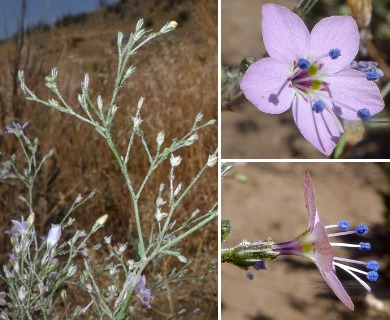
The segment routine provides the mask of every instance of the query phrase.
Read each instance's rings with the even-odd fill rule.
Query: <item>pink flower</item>
[[[47,245],[48,249],[56,246],[60,238],[61,234],[61,226],[59,225],[52,224],[52,226],[50,230],[49,231],[47,239]]]
[[[344,133],[343,128],[338,117],[348,120],[368,120],[384,108],[384,102],[376,85],[371,81],[376,79],[372,77],[366,78],[365,73],[351,69],[350,64],[358,53],[359,45],[359,32],[355,21],[350,16],[334,16],[323,19],[316,25],[310,33],[301,18],[286,8],[272,4],[265,4],[262,8],[262,29],[264,44],[270,57],[259,60],[249,67],[241,82],[241,88],[246,98],[261,111],[273,114],[281,113],[292,107],[293,117],[298,128],[306,139],[325,155],[330,155],[338,142],[340,135]]]
[[[308,259],[315,263],[318,269],[327,283],[336,295],[349,309],[354,310],[353,302],[336,275],[335,266],[340,267],[352,276],[370,292],[370,287],[353,272],[363,274],[371,281],[376,281],[378,277],[377,270],[380,268],[378,262],[374,261],[365,262],[337,257],[334,254],[333,246],[357,247],[363,250],[370,250],[370,244],[362,242],[358,245],[343,243],[330,243],[329,238],[343,235],[352,234],[365,235],[368,231],[367,225],[360,225],[353,231],[347,231],[350,224],[346,221],[341,221],[336,225],[325,226],[321,223],[316,206],[314,190],[310,175],[307,171],[304,176],[304,191],[308,213],[309,229],[293,240],[288,242],[275,244],[274,251],[282,255],[297,255]],[[363,271],[348,265],[342,264],[338,261],[365,265],[369,271]],[[338,227],[338,228],[344,231],[338,233],[328,234],[327,229]]]
[[[142,275],[141,278],[135,287],[135,292],[137,296],[141,301],[147,308],[151,308],[150,301],[153,297],[150,290],[146,288],[146,279],[145,275]]]

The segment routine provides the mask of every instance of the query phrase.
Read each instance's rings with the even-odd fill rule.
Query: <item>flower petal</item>
[[[360,37],[357,25],[354,19],[348,16],[331,16],[333,17],[324,18],[316,24],[311,33],[311,58],[316,58],[325,54],[328,54],[331,49],[339,49],[341,52],[341,56],[333,60],[328,56],[321,60],[324,64],[322,70],[328,73],[335,73],[345,68],[358,54]]]
[[[276,114],[286,111],[291,105],[294,95],[294,91],[288,86],[289,71],[288,67],[274,59],[270,58],[265,58],[256,62],[250,66],[241,81],[240,86],[246,98],[260,110],[267,113]]]
[[[326,282],[335,294],[350,310],[354,310],[354,306],[352,301],[350,297],[346,291],[337,277],[334,271],[325,271],[319,268],[318,268]]]
[[[291,65],[294,60],[298,60],[300,58],[305,58],[309,52],[310,38],[310,34],[302,19],[297,15],[284,7],[272,4],[265,4],[262,8],[262,27],[263,41],[268,54],[273,58]]]
[[[318,212],[316,207],[315,198],[314,188],[313,185],[309,172],[305,172],[304,177],[304,194],[306,202],[306,207],[308,211],[308,215],[309,227],[310,231],[313,231],[315,225],[320,221],[319,218]]]
[[[368,81],[362,73],[356,70],[347,69],[338,73],[337,76],[329,77],[324,77],[324,80],[328,83],[328,87],[332,98],[337,101],[350,107],[352,109],[348,109],[339,105],[335,104],[333,108],[334,112],[342,118],[348,120],[359,120],[357,113],[358,109],[367,108],[373,116],[383,110],[384,106],[384,101],[376,84],[372,81]]]
[[[328,235],[324,226],[321,222],[316,224],[309,237],[313,247],[313,253],[314,259],[313,259],[316,263],[318,268],[326,272],[329,272],[333,270],[334,250],[329,241]]]
[[[336,121],[326,108],[322,113],[313,112],[311,108],[311,103],[304,100],[301,96],[297,95],[293,101],[292,109],[295,122],[300,131],[305,138],[307,140],[321,152],[327,156],[331,154],[339,139],[340,133],[343,133],[342,129],[337,126],[335,121]]]

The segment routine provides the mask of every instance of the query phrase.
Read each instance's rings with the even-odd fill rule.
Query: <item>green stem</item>
[[[273,252],[274,244],[272,241],[261,241],[252,243],[248,242],[243,242],[235,247],[221,250],[221,263],[230,263],[238,267],[243,268],[253,266],[255,262],[266,260],[272,260],[276,258],[279,254],[278,252]]]
[[[144,243],[142,230],[139,213],[138,206],[138,197],[135,192],[125,164],[122,160],[111,138],[110,134],[106,134],[106,140],[116,159],[119,165],[126,182],[126,184],[130,193],[133,204],[134,213],[135,217],[137,230],[139,241],[139,247],[140,253],[141,258],[145,258],[145,247]]]

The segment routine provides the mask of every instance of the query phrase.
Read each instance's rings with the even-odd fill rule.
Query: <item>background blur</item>
[[[242,102],[234,104],[231,111],[224,111],[221,116],[222,130],[222,142],[221,153],[223,159],[243,159],[320,158],[326,158],[309,143],[303,137],[296,126],[290,109],[282,114],[274,115],[261,112],[244,98]],[[266,52],[262,43],[261,24],[261,8],[264,3],[273,3],[293,9],[299,1],[292,0],[254,1],[250,0],[223,0],[221,11],[221,35],[222,65],[234,68],[239,66],[243,57],[252,56],[257,60],[263,57]],[[372,39],[364,47],[366,54],[360,54],[357,60],[373,60],[377,62],[385,74],[377,83],[381,89],[389,85],[390,79],[390,0],[372,0],[372,18],[370,26],[366,31],[371,29]],[[360,121],[344,125],[348,144],[342,155],[343,158],[362,158],[385,159],[390,158],[390,127],[388,123],[379,125],[363,126]],[[303,18],[310,30],[322,18],[333,15],[351,15],[351,11],[347,4],[347,0],[319,0],[308,14]],[[356,5],[370,2],[371,0],[353,0]],[[388,117],[390,113],[385,111],[376,117]],[[384,99],[387,106],[390,102],[390,94]]]
[[[111,97],[117,66],[116,32],[123,31],[126,40],[139,18],[144,18],[146,29],[159,30],[167,21],[176,20],[179,25],[176,30],[152,42],[141,49],[131,62],[138,69],[122,88],[117,103],[119,108],[114,126],[114,133],[118,149],[124,152],[138,101],[141,96],[146,97],[142,111],[143,127],[150,148],[154,150],[157,133],[164,129],[166,144],[174,137],[181,137],[190,130],[196,115],[202,112],[206,121],[217,118],[217,23],[218,19],[217,2],[211,0],[169,1],[148,0],[144,1],[123,0],[113,4],[109,1],[94,1],[95,12],[80,12],[80,3],[74,10],[67,4],[62,15],[53,24],[23,25],[23,10],[34,16],[42,16],[37,11],[46,12],[34,1],[17,1],[19,10],[9,9],[8,1],[0,1],[0,9],[8,8],[8,14],[18,17],[19,32],[0,43],[0,164],[9,158],[18,149],[15,137],[3,134],[6,125],[16,121],[31,121],[26,132],[28,137],[39,137],[41,154],[46,153],[53,147],[56,153],[48,162],[35,187],[35,208],[37,233],[45,235],[53,222],[57,222],[79,193],[86,194],[96,188],[97,194],[89,203],[78,210],[74,216],[77,222],[73,228],[89,229],[98,217],[108,212],[109,218],[105,226],[92,241],[102,241],[105,235],[112,235],[112,243],[129,241],[128,255],[131,259],[136,232],[127,191],[118,168],[105,142],[92,128],[64,114],[26,101],[20,90],[16,76],[18,70],[24,70],[27,85],[39,96],[45,98],[50,94],[44,85],[44,78],[55,65],[59,69],[58,80],[61,93],[72,106],[78,105],[76,98],[85,72],[89,73],[91,94],[94,99],[101,93],[105,105]],[[152,312],[142,315],[145,319],[149,316],[167,318],[177,315],[178,310],[200,308],[199,315],[202,319],[212,318],[217,312],[217,272],[210,273],[209,262],[217,257],[217,221],[180,243],[184,255],[193,261],[188,276],[189,280],[172,286],[156,296]],[[25,191],[20,184],[8,180],[0,184],[0,264],[6,263],[9,238],[3,232],[11,227],[11,220],[27,216],[26,208],[16,197]],[[176,181],[187,185],[215,150],[217,143],[217,125],[200,133],[199,141],[190,148],[183,149],[180,154],[185,159],[176,171]],[[217,167],[205,175],[183,203],[175,218],[180,224],[198,207],[203,214],[217,199]],[[156,193],[160,182],[167,182],[169,164],[155,173],[144,193],[141,208],[143,223],[147,229],[152,220]],[[147,170],[147,159],[143,148],[135,143],[132,151],[135,156],[128,162],[137,186]],[[158,269],[166,277],[175,267],[183,267],[176,258],[168,257]],[[38,21],[53,21],[52,11],[48,10],[46,18]],[[49,7],[63,1],[45,1]],[[83,304],[81,296],[77,296],[78,303]]]
[[[337,256],[367,261],[371,259],[380,261],[379,280],[370,284],[373,294],[367,294],[364,288],[350,276],[341,270],[336,272],[355,304],[355,311],[351,312],[339,301],[323,279],[315,264],[298,257],[280,257],[266,263],[268,270],[257,271],[249,269],[255,275],[252,281],[247,279],[245,271],[228,264],[222,264],[222,320],[268,320],[287,319],[291,320],[314,319],[390,319],[390,233],[389,198],[390,194],[389,175],[390,164],[362,163],[249,163],[235,166],[222,181],[222,219],[230,219],[232,230],[226,241],[222,244],[222,248],[229,248],[235,246],[245,239],[252,242],[262,240],[271,237],[274,242],[290,241],[307,229],[308,224],[303,189],[303,173],[309,170],[315,189],[317,206],[323,225],[336,224],[340,220],[348,220],[352,226],[367,224],[370,230],[366,236],[360,237],[356,235],[340,238],[339,242],[356,243],[366,241],[371,243],[372,250],[364,253],[356,249],[337,249]]]

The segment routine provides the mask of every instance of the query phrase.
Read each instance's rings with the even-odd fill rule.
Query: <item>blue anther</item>
[[[377,272],[375,271],[369,271],[366,276],[369,281],[375,282],[378,278],[379,276]]]
[[[361,120],[366,121],[370,119],[371,119],[371,116],[370,112],[367,108],[363,108],[358,110],[357,115]]]
[[[369,71],[365,73],[366,77],[367,80],[371,81],[375,81],[379,79],[380,77],[379,73],[378,72],[373,70],[374,71]]]
[[[365,251],[367,251],[371,249],[371,247],[370,243],[362,242],[359,243],[360,249],[360,250]]]
[[[371,260],[366,263],[366,268],[369,270],[373,271],[377,271],[379,268],[379,264],[378,262],[374,260]]]
[[[367,225],[361,224],[362,225],[358,225],[356,228],[356,233],[359,235],[363,235],[368,233],[368,229],[369,230]]]
[[[320,100],[316,101],[312,106],[312,110],[317,113],[320,113],[324,110],[325,106],[325,105],[324,101]]]
[[[350,226],[348,221],[339,221],[338,224],[339,229],[342,230],[346,231],[349,230],[349,226]]]
[[[253,268],[256,270],[265,270],[267,269],[265,265],[265,261],[261,260],[259,261],[258,261],[253,264]]]
[[[310,62],[307,60],[303,58],[301,58],[297,61],[297,65],[300,69],[305,70],[309,69],[310,65]]]
[[[253,280],[254,279],[254,275],[250,272],[248,270],[246,276],[249,280]]]
[[[329,55],[331,58],[332,59],[336,59],[341,56],[341,52],[340,50],[336,48],[337,49],[332,49],[329,51]]]

